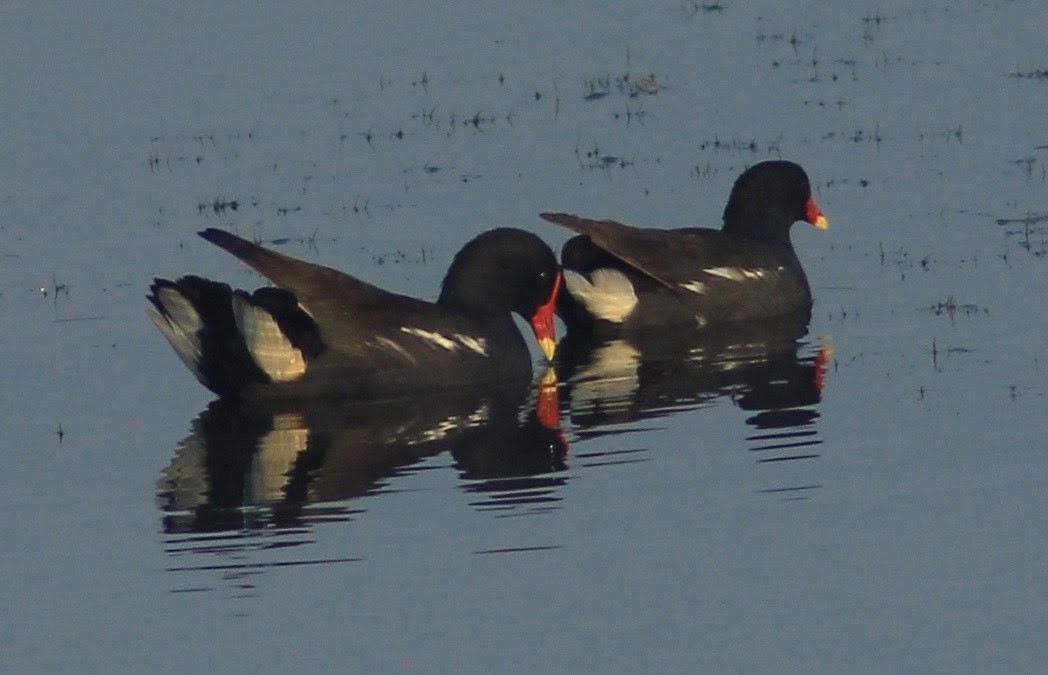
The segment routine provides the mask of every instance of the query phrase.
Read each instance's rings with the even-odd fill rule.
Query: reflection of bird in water
[[[533,395],[529,386],[480,391],[451,391],[435,397],[416,397],[366,403],[258,408],[217,400],[193,422],[193,433],[181,443],[157,485],[158,505],[164,513],[164,530],[171,533],[245,529],[245,513],[250,512],[256,526],[290,527],[350,518],[361,511],[359,505],[335,504],[386,491],[397,476],[409,473],[418,462],[446,451],[451,453],[464,481],[489,481],[510,477],[521,480],[563,469],[567,449],[548,398],[556,392],[547,387]],[[495,483],[466,485],[468,491],[511,490],[513,485]]]
[[[753,451],[786,450],[820,443],[812,426],[819,415],[815,407],[820,402],[829,350],[825,348],[814,356],[801,356],[799,339],[807,332],[808,312],[803,312],[778,319],[733,324],[704,330],[666,330],[637,332],[603,341],[570,333],[561,344],[557,364],[572,425],[581,437],[616,432],[610,425],[659,417],[706,405],[720,397],[728,397],[742,409],[755,412],[746,422],[759,432],[747,439],[754,442]],[[762,457],[760,461],[779,461],[800,456]]]
[[[551,371],[538,383],[538,396],[534,407],[528,406],[523,409],[522,429],[528,429],[528,433],[508,434],[491,440],[497,447],[488,446],[482,443],[459,444],[451,451],[466,491],[474,494],[485,493],[486,499],[472,504],[487,509],[506,509],[522,505],[532,507],[561,501],[555,491],[567,483],[568,477],[562,473],[567,467],[566,462],[568,443],[560,428],[560,408],[556,376]]]

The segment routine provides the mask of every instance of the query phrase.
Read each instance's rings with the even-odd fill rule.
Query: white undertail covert
[[[243,338],[248,351],[256,363],[273,381],[282,382],[297,379],[305,373],[306,365],[301,351],[293,346],[270,313],[240,296],[235,294],[232,299],[233,312],[237,327]]]
[[[564,280],[567,291],[593,315],[600,319],[614,323],[622,323],[633,311],[638,301],[633,284],[622,272],[609,268],[601,268],[590,273],[590,278],[572,270],[564,270]]]

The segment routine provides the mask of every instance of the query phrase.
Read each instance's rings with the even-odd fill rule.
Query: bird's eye
[[[544,271],[540,273],[540,279],[541,279],[545,280],[549,278],[549,272],[545,271]]]

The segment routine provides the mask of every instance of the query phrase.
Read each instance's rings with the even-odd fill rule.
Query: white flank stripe
[[[473,338],[473,337],[461,334],[454,334],[454,337],[465,346],[469,349],[483,356],[487,356],[486,340],[482,338]]]
[[[750,268],[752,269],[729,267],[704,268],[703,272],[709,275],[723,278],[734,281],[741,281],[745,279],[759,279],[764,277],[769,272],[765,269],[761,268]]]
[[[417,360],[406,350],[394,341],[388,338],[380,336],[376,338],[375,343],[372,343],[372,346],[390,351],[408,360],[413,363],[417,363]]]
[[[315,322],[315,318],[311,312],[300,302],[297,305],[298,309],[307,315],[311,319]]]
[[[633,285],[625,275],[615,269],[606,268],[596,270],[590,274],[592,281],[580,273],[570,270],[564,270],[565,285],[569,293],[597,318],[615,323],[621,323],[632,313],[638,301]]]
[[[294,347],[280,329],[273,317],[265,310],[252,304],[238,295],[234,295],[232,299],[233,312],[238,329],[245,341],[248,351],[258,366],[274,381],[289,381],[302,376],[305,371],[305,363],[301,351]]]
[[[697,294],[701,294],[705,292],[707,288],[706,284],[700,281],[694,280],[687,283],[680,284],[681,288],[692,292]]]
[[[202,347],[199,337],[199,331],[204,327],[199,315],[190,302],[176,290],[172,288],[162,288],[157,292],[156,296],[163,310],[159,310],[150,302],[147,307],[151,319],[171,345],[179,357],[200,381],[204,382],[199,366],[202,358]]]
[[[408,327],[401,327],[401,332],[424,339],[435,345],[451,351],[456,351],[459,347],[459,343],[439,333],[418,328]]]

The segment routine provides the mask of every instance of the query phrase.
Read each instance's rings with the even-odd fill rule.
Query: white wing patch
[[[203,327],[203,323],[198,313],[184,296],[173,288],[164,287],[157,290],[156,297],[162,307],[162,312],[150,302],[147,306],[150,318],[172,346],[178,356],[201,382],[205,381],[199,368],[202,357],[202,347],[199,337],[199,332]]]
[[[569,293],[597,318],[615,323],[621,323],[632,313],[638,301],[633,285],[625,275],[617,270],[606,268],[592,271],[589,279],[577,272],[570,270],[564,270],[565,285]]]
[[[274,381],[282,382],[296,379],[305,373],[306,365],[301,351],[294,347],[282,331],[270,313],[235,294],[232,299],[233,314],[239,331],[243,337],[248,351],[258,366]]]
[[[761,279],[769,274],[769,270],[765,268],[750,268],[728,267],[715,267],[702,270],[706,274],[734,281],[742,281],[748,279]]]
[[[412,327],[400,327],[401,332],[423,339],[438,347],[452,351],[456,351],[462,347],[466,348],[483,356],[487,356],[487,340],[457,333],[449,337],[440,333]]]

